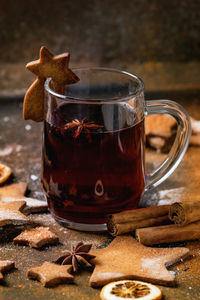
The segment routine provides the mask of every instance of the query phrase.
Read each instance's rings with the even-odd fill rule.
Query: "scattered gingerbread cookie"
[[[90,279],[90,285],[93,287],[98,287],[117,280],[132,279],[140,280],[163,285],[171,286],[175,284],[175,279],[165,267],[175,263],[184,258],[189,254],[189,250],[186,248],[153,248],[144,246],[138,242],[131,236],[117,236],[105,249],[91,249],[90,254],[97,256],[91,261],[96,265]]]
[[[25,182],[21,182],[19,183],[13,184],[2,187],[0,187],[0,200],[2,200],[7,197],[18,199],[22,197],[26,193],[27,187],[27,183]]]
[[[190,117],[191,123],[192,134],[195,135],[196,134],[200,134],[200,121],[195,119],[192,117]]]
[[[154,114],[156,115],[148,115],[145,120],[145,124],[146,130],[145,128],[146,136],[146,144],[150,147],[164,153],[169,152],[170,149],[174,141],[175,136],[176,132],[174,129],[176,128],[176,124],[175,119],[174,119],[170,116],[166,114],[160,115]],[[200,121],[190,117],[191,121],[191,125],[192,133],[189,144],[191,146],[200,146]]]
[[[24,201],[13,201],[15,202],[7,203],[0,203],[0,226],[11,225],[20,225],[29,223],[29,219],[21,212],[27,203]]]
[[[74,281],[74,277],[70,274],[72,267],[71,265],[60,265],[49,262],[45,262],[40,266],[29,269],[27,273],[28,277],[32,279],[36,279],[40,281],[44,287],[52,287],[59,284],[67,283],[71,283]]]
[[[0,163],[0,184],[1,184],[7,181],[10,176],[12,173],[12,172],[11,168],[4,164]]]
[[[26,202],[26,206],[24,207],[23,212],[27,214],[31,213],[40,212],[44,212],[48,210],[47,200],[44,201],[24,196],[26,192],[27,188],[27,183],[25,182],[19,182],[21,183],[12,184],[7,186],[1,187],[0,188],[0,203],[9,203],[15,201],[24,201]]]
[[[198,147],[199,145],[200,147],[200,134],[198,135],[192,135],[190,139],[189,145]]]
[[[28,90],[25,96],[24,100],[23,113],[23,117],[25,120],[30,119],[39,122],[43,120],[44,110],[44,85],[46,78],[50,77],[53,79],[54,91],[58,93],[64,93],[64,89],[66,84],[70,84],[75,83],[79,80],[77,76],[70,70],[68,66],[69,65],[70,53],[65,53],[54,56],[44,45],[40,50],[40,59],[29,63],[25,67],[32,72],[37,78]]]
[[[160,151],[165,152],[164,148],[166,148],[167,142],[168,141],[164,138],[160,137],[147,137],[147,142],[151,148],[153,148],[157,150],[162,150]]]
[[[191,117],[191,122],[192,134],[190,139],[190,143],[188,143],[192,146],[200,146],[200,121],[195,119]]]
[[[5,272],[9,271],[15,267],[15,263],[13,261],[5,260],[0,260],[0,283],[2,283],[4,278],[2,273]]]
[[[88,253],[90,250],[92,246],[92,244],[84,244],[81,242],[80,242],[76,245],[72,245],[71,250],[72,251],[67,250],[63,251],[63,254],[54,262],[62,265],[71,264],[72,264],[73,271],[76,272],[78,271],[79,267],[83,266],[83,265],[87,267],[91,267],[92,265],[90,261],[91,259],[95,258],[95,256]]]
[[[36,248],[40,248],[45,245],[56,244],[59,242],[59,239],[57,235],[50,231],[51,230],[47,227],[41,227],[43,226],[35,228],[26,230],[25,230],[19,235],[13,239],[14,244],[23,245],[28,245],[31,247]]]
[[[176,122],[174,118],[167,114],[155,114],[151,115],[148,115],[145,119],[145,126],[146,140],[147,146],[151,146],[150,147],[162,152],[167,152],[169,151],[174,140],[176,131],[174,130],[176,127]]]
[[[145,132],[147,136],[155,136],[164,138],[168,138],[171,137],[172,133],[172,129],[176,127],[176,121],[174,118],[167,114],[152,114],[154,115],[150,115],[146,116],[145,121]]]

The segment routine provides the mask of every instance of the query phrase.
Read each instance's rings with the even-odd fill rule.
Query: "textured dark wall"
[[[0,61],[14,62],[19,61],[28,61],[38,56],[38,51],[41,45],[46,44],[55,54],[66,50],[71,52],[73,61],[79,63],[90,62],[97,65],[116,64],[121,61],[128,63],[150,61],[176,61],[183,62],[193,60],[200,60],[200,0],[194,0],[107,0],[62,0],[58,1],[46,0],[0,0]]]
[[[40,46],[45,45],[54,53],[58,54],[67,51],[71,53],[70,67],[89,66],[104,66],[127,70],[143,78],[147,91],[170,90],[200,90],[200,0],[56,0],[0,0],[0,98],[10,96],[22,95],[35,77],[25,69],[25,63],[38,58]]]

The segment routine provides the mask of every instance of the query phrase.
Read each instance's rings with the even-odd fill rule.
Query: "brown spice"
[[[103,127],[103,125],[98,125],[93,122],[86,122],[86,118],[85,118],[81,121],[77,120],[79,119],[74,119],[73,121],[66,124],[65,124],[64,128],[67,129],[75,129],[74,135],[72,136],[76,139],[79,136],[82,131],[84,131],[89,134],[91,130],[93,130],[98,129]]]
[[[111,235],[115,236],[126,233],[134,231],[138,228],[146,227],[164,224],[169,223],[168,212],[170,206],[168,205],[161,205],[163,206],[158,206],[142,208],[131,210],[121,212],[110,215],[107,216],[107,225],[108,231]]]
[[[200,220],[200,199],[193,199],[190,201],[182,201],[173,203],[169,208],[169,216],[170,220],[179,225],[182,226],[195,222]]]
[[[84,244],[81,242],[80,242],[76,245],[71,247],[71,251],[67,250],[63,253],[63,255],[58,258],[55,262],[56,263],[64,265],[68,264],[72,264],[73,270],[75,272],[77,272],[79,267],[82,265],[84,265],[88,267],[91,267],[92,265],[90,262],[91,259],[95,258],[95,256],[88,253],[90,250],[92,246],[92,244]]]
[[[186,225],[184,226],[178,226],[177,224],[158,226],[151,227],[141,228],[136,229],[136,239],[142,244],[147,245],[151,245],[164,243],[177,242],[191,240],[199,239],[200,237],[200,221],[198,221]]]

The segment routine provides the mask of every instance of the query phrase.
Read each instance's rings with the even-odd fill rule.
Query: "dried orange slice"
[[[10,176],[12,172],[11,168],[5,165],[0,163],[0,184],[4,183],[9,177]]]
[[[103,287],[100,294],[100,298],[103,300],[127,300],[131,299],[146,300],[158,300],[162,298],[162,294],[160,289],[157,287],[151,284],[144,282],[132,280],[123,280],[121,281],[111,282]]]

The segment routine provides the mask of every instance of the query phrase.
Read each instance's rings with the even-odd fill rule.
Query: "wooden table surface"
[[[88,271],[84,271],[75,276],[75,284],[67,285],[61,285],[50,289],[42,287],[39,282],[27,279],[26,273],[28,268],[41,264],[45,260],[52,260],[59,255],[63,248],[70,247],[71,242],[75,243],[78,241],[93,243],[94,247],[107,245],[111,241],[111,237],[106,233],[90,233],[78,232],[64,228],[55,222],[49,213],[45,214],[38,214],[32,215],[32,219],[40,224],[50,227],[60,238],[61,244],[57,246],[47,247],[41,250],[32,249],[28,247],[14,246],[11,238],[12,232],[0,231],[0,259],[4,259],[15,260],[17,269],[10,272],[5,275],[5,284],[0,286],[0,300],[16,299],[21,300],[52,299],[56,300],[67,299],[73,300],[82,299],[90,300],[99,299],[100,289],[94,289],[88,286],[89,278],[91,273]],[[40,186],[41,139],[42,133],[42,124],[37,124],[31,121],[23,121],[21,117],[22,103],[18,101],[6,102],[0,102],[0,161],[9,165],[13,170],[13,176],[11,182],[17,182],[24,181],[28,182],[30,192],[30,196],[42,199],[43,197]],[[169,203],[189,193],[195,193],[200,196],[200,148],[190,147],[189,148],[182,162],[171,176],[155,190],[145,194],[140,205],[155,205]],[[177,287],[160,287],[163,293],[163,299],[170,300],[180,299],[189,300],[195,300],[200,299],[200,240],[179,243],[175,245],[188,247],[191,252],[191,257],[184,262],[170,268],[170,270],[176,275]],[[200,97],[197,96],[189,98],[185,96],[178,100],[188,111],[194,117],[200,119]],[[157,153],[152,150],[146,150],[146,157],[148,168],[153,168],[159,165],[166,155]]]

